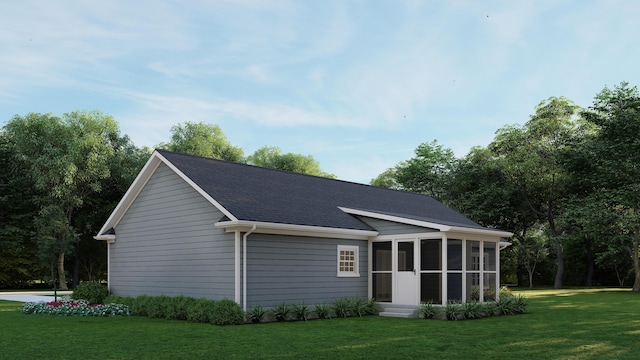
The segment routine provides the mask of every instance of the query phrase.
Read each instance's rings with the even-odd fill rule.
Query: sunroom
[[[369,243],[370,285],[370,295],[380,303],[387,303],[397,305],[415,305],[428,302],[444,305],[448,302],[485,301],[496,301],[500,283],[500,250],[511,244],[493,235],[436,232],[420,234],[379,236]]]

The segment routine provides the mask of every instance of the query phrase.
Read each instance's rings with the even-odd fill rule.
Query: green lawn
[[[585,290],[573,289],[561,291],[547,290],[524,291],[530,302],[528,314],[463,321],[445,321],[372,317],[219,327],[211,325],[135,317],[121,318],[90,318],[23,315],[16,310],[20,304],[0,301],[0,359],[199,359],[249,358],[254,359],[429,359],[617,359],[636,359],[640,357],[640,294],[627,291],[599,289]]]

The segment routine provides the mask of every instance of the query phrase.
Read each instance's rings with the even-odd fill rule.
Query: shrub
[[[119,304],[90,304],[84,300],[73,301],[73,300],[64,299],[56,302],[33,302],[27,303],[20,308],[20,311],[26,314],[38,314],[64,316],[98,316],[102,317],[111,316],[130,316],[129,308],[125,305]]]
[[[272,309],[272,314],[276,321],[284,321],[288,320],[291,310],[291,306],[285,303],[281,303],[277,305]]]
[[[295,319],[301,321],[307,321],[311,311],[310,310],[309,306],[302,302],[301,304],[293,305],[292,308],[292,312]]]
[[[350,313],[359,317],[361,317],[365,315],[367,315],[367,303],[363,298],[359,297],[354,297],[354,298],[350,300]]]
[[[131,306],[131,310],[133,315],[138,316],[148,316],[148,312],[149,304],[152,300],[150,299],[153,297],[146,295],[140,295],[142,296],[135,297]]]
[[[514,313],[521,314],[525,312],[528,306],[527,298],[523,295],[517,295],[513,297],[513,301]]]
[[[365,306],[367,315],[372,315],[377,313],[378,311],[378,306],[377,301],[373,298],[369,298],[366,302]]]
[[[461,310],[462,314],[465,319],[476,319],[482,317],[483,312],[480,303],[479,303],[475,301],[469,301],[462,304]]]
[[[438,312],[438,308],[433,305],[432,301],[430,301],[426,303],[421,303],[419,306],[418,313],[419,317],[425,319],[432,319]]]
[[[216,302],[213,308],[213,312],[210,321],[213,324],[222,326],[223,325],[240,325],[243,321],[243,313],[242,309],[239,304],[232,300],[228,299],[223,299]]]
[[[513,297],[514,295],[512,291],[506,286],[502,286],[499,293],[500,297]]]
[[[212,321],[216,301],[203,298],[196,300],[191,304],[187,310],[187,320],[198,323],[209,323]]]
[[[152,296],[147,299],[146,308],[147,316],[151,318],[165,318],[166,316],[172,300],[169,296],[161,295],[157,296]]]
[[[322,303],[315,305],[315,312],[317,317],[321,319],[330,319],[331,317],[331,309],[329,305]]]
[[[259,323],[263,320],[265,315],[266,315],[266,311],[262,306],[258,305],[254,305],[247,313],[247,317],[251,322],[255,323]]]
[[[79,284],[73,291],[72,298],[76,300],[84,300],[92,304],[102,304],[104,300],[108,295],[108,291],[107,287],[96,281],[87,281]]]
[[[107,304],[120,304],[125,305],[131,308],[135,300],[135,298],[131,297],[127,297],[116,295],[111,294],[104,299],[104,303]]]
[[[490,317],[496,315],[497,309],[498,311],[497,306],[495,302],[483,302],[485,303],[481,303],[481,310],[482,314],[486,317]]]
[[[504,297],[500,297],[500,298],[496,303],[497,308],[499,313],[503,315],[510,315],[515,314],[514,299],[513,297],[506,296]]]
[[[462,311],[461,304],[452,302],[448,302],[445,307],[445,315],[448,320],[458,320],[458,318]]]
[[[171,320],[187,320],[187,312],[190,306],[195,303],[196,299],[182,295],[171,298],[167,305],[165,316],[166,319]]]
[[[338,298],[340,299],[336,299],[333,306],[336,317],[342,317],[346,318],[346,317],[350,316],[352,308],[353,308],[352,303],[349,298]]]

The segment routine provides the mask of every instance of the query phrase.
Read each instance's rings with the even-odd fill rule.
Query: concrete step
[[[417,317],[416,309],[412,308],[404,308],[390,307],[386,307],[386,308],[378,314],[381,316],[388,317],[411,318]]]

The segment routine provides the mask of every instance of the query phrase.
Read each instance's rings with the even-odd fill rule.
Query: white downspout
[[[257,228],[255,223],[250,230],[244,234],[242,247],[243,249],[243,280],[242,303],[243,311],[247,312],[247,285],[246,281],[247,277],[247,239],[250,234]]]

